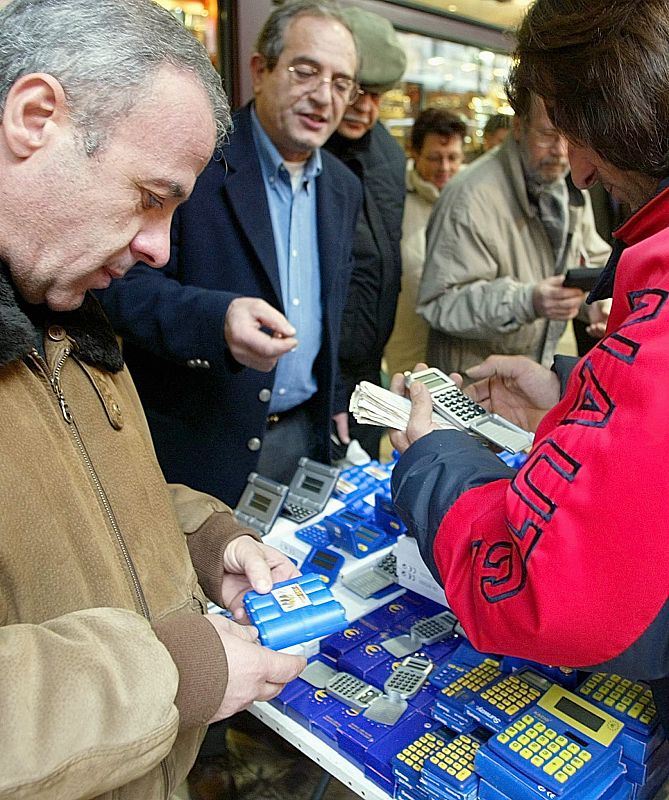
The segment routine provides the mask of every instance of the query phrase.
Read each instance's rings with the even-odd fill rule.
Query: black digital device
[[[563,286],[567,288],[577,288],[589,292],[595,285],[603,271],[604,267],[593,268],[587,267],[570,268],[566,271]]]
[[[246,487],[234,512],[236,518],[242,523],[255,529],[263,536],[269,532],[279,514],[288,490],[287,486],[253,472],[249,474]]]
[[[338,468],[326,465],[302,456],[298,462],[298,466],[289,486],[282,510],[281,515],[299,524],[315,516],[323,510],[333,492],[340,472]]]

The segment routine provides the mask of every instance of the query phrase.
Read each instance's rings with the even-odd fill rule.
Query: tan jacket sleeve
[[[0,730],[0,798],[43,800],[87,798],[102,793],[142,776],[169,754],[178,729],[178,713],[174,704],[179,674],[169,654],[155,636],[148,622],[134,612],[108,608],[77,611],[38,625],[18,624],[0,628],[0,706],[3,715]]]
[[[207,597],[218,605],[222,607],[220,592],[224,572],[223,563],[225,549],[232,540],[246,534],[260,541],[259,535],[251,529],[240,525],[227,505],[218,499],[180,484],[170,484],[169,487],[179,523],[186,534],[189,551],[200,584]]]

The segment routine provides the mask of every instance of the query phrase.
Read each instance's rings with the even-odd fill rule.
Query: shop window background
[[[381,118],[404,149],[408,149],[408,136],[417,112],[428,107],[441,107],[461,118],[467,125],[465,150],[469,159],[481,152],[483,127],[489,116],[499,113],[513,114],[507,102],[504,86],[511,64],[509,55],[462,44],[436,39],[420,34],[397,32],[407,55],[407,69],[399,86],[385,95],[381,107]]]

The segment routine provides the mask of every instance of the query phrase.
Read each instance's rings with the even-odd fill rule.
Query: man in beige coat
[[[563,273],[570,267],[605,264],[610,248],[596,233],[589,196],[574,187],[568,176],[567,144],[550,123],[542,102],[528,96],[513,123],[512,133],[501,146],[478,160],[447,184],[428,224],[426,261],[416,309],[431,326],[428,344],[427,362],[447,372],[464,370],[494,353],[523,354],[549,366],[567,322],[581,311],[585,294],[579,289],[562,287]],[[602,332],[605,309],[598,305],[591,307],[593,330]]]
[[[89,290],[106,286],[141,259],[159,267],[168,260],[170,220],[177,205],[187,197],[230,122],[227,101],[204,49],[168,12],[144,0],[15,0],[0,10],[0,403],[1,519],[0,566],[0,798],[49,800],[103,797],[124,800],[168,799],[193,762],[207,723],[231,715],[258,699],[269,699],[300,672],[305,660],[258,647],[255,629],[206,612],[206,595],[243,621],[242,596],[251,587],[267,592],[274,582],[294,575],[292,563],[237,524],[224,503],[181,486],[167,486],[157,463],[141,406],[110,326]]]

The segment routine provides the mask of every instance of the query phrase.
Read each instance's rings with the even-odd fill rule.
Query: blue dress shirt
[[[304,172],[295,191],[282,157],[261,126],[253,107],[251,111],[253,137],[259,157],[270,213],[276,251],[285,316],[295,328],[299,344],[296,350],[281,357],[277,365],[273,392],[269,407],[270,413],[280,413],[302,404],[312,396],[318,388],[313,371],[314,362],[321,348],[322,327],[321,285],[318,245],[317,210],[315,178],[322,172],[321,153],[316,149],[304,166]]]

